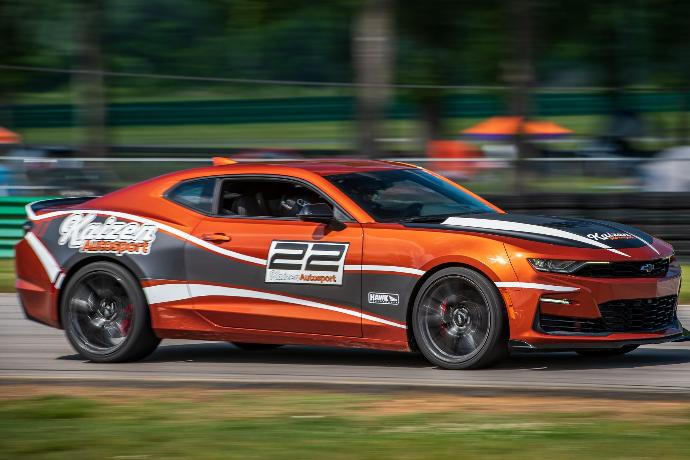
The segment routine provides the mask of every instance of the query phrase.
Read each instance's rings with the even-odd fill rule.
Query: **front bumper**
[[[562,331],[548,332],[540,327],[540,315],[596,322],[603,319],[599,306],[609,302],[654,299],[678,295],[680,284],[680,270],[673,267],[664,277],[654,278],[590,278],[566,275],[535,273],[528,282],[516,283],[521,286],[500,288],[508,310],[510,325],[511,348],[522,350],[568,350],[584,348],[613,348],[625,346],[685,340],[684,329],[674,312],[673,320],[651,330],[586,332]],[[559,300],[568,300],[567,304],[541,302],[544,297]]]
[[[607,340],[588,341],[584,340],[575,342],[539,342],[535,344],[518,340],[510,340],[509,345],[512,350],[528,352],[535,351],[547,351],[551,352],[568,351],[583,349],[604,349],[619,348],[629,345],[643,345],[664,343],[671,342],[683,342],[690,341],[690,331],[681,328],[681,332],[677,334],[659,336],[654,338],[640,339],[616,340],[611,339]]]

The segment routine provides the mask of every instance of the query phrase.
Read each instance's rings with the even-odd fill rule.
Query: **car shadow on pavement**
[[[548,371],[577,370],[615,369],[651,367],[690,363],[690,349],[687,345],[683,348],[658,347],[652,348],[641,348],[624,355],[603,357],[582,356],[572,352],[536,353],[513,353],[509,359],[502,362],[497,367],[503,369],[526,369]]]
[[[164,343],[145,361],[150,362],[171,362],[178,361],[208,363],[271,364],[334,365],[406,367],[422,368],[431,366],[422,355],[415,353],[384,351],[380,350],[325,347],[285,346],[280,348],[268,350],[242,350],[228,343],[216,342],[206,343],[174,344],[167,345]]]
[[[372,366],[408,368],[434,368],[420,353],[395,352],[378,350],[319,347],[287,346],[278,349],[255,351],[241,350],[229,344],[220,342],[164,344],[145,361],[158,363],[173,362],[260,364],[314,365],[358,366]],[[685,345],[681,347],[667,347],[641,348],[623,356],[603,357],[586,357],[570,352],[544,353],[514,353],[507,359],[498,364],[495,369],[510,370],[525,369],[545,371],[605,369],[648,367],[690,363],[690,347]]]

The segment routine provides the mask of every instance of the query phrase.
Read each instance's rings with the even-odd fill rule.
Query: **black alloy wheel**
[[[413,332],[417,345],[424,356],[434,364],[447,369],[468,369],[484,367],[494,364],[507,354],[508,330],[507,319],[504,304],[494,284],[476,271],[466,268],[455,267],[439,271],[426,280],[419,291],[412,314]]]
[[[142,291],[136,280],[129,271],[117,264],[106,262],[96,262],[79,269],[68,281],[61,304],[61,319],[67,338],[78,353],[93,362],[119,362],[137,360],[149,355],[156,348],[160,341],[152,331],[148,307]]]

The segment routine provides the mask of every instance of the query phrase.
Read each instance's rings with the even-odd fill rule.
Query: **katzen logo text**
[[[635,237],[631,234],[625,233],[591,233],[587,235],[587,238],[592,239],[596,241],[606,241],[610,240],[631,239]]]
[[[81,252],[88,253],[112,253],[119,256],[125,254],[135,254],[146,255],[150,253],[151,246],[156,237],[157,229],[156,225],[118,221],[113,215],[102,222],[95,222],[97,215],[93,213],[86,214],[76,213],[70,215],[64,219],[59,228],[59,235],[58,244],[77,249]]]

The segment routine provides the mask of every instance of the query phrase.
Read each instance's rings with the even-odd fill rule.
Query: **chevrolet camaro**
[[[119,362],[140,359],[152,353],[162,338],[226,341],[246,349],[267,349],[288,344],[418,350],[434,365],[450,369],[478,368],[495,363],[512,350],[569,350],[588,355],[614,355],[630,352],[640,345],[679,340],[684,333],[676,314],[682,272],[670,244],[631,227],[604,220],[509,214],[455,183],[425,169],[403,163],[356,160],[239,163],[218,157],[213,165],[168,174],[98,197],[62,198],[28,204],[26,234],[16,247],[16,286],[26,317],[63,330],[77,353],[94,362]]]

